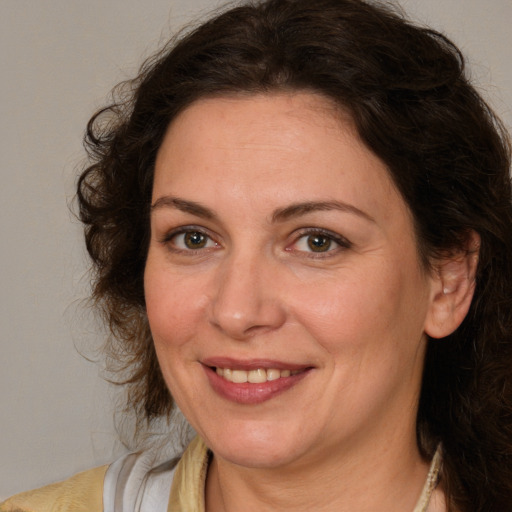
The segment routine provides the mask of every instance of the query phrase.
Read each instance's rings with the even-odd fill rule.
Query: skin
[[[171,124],[157,156],[151,214],[151,238],[145,272],[147,312],[163,376],[178,406],[215,454],[208,473],[206,492],[207,510],[261,510],[412,511],[429,469],[416,447],[415,422],[427,333],[437,337],[448,334],[461,322],[471,296],[467,261],[450,266],[451,274],[427,271],[420,262],[410,212],[395,187],[384,164],[359,140],[349,118],[323,97],[310,93],[298,93],[203,99],[184,110]],[[260,403],[238,403],[219,394],[212,386],[204,362],[213,358],[287,363],[309,370],[288,389]],[[203,242],[198,250],[187,247],[187,235]],[[324,204],[322,208],[289,208],[311,202]],[[322,251],[314,252],[309,244],[318,235]],[[432,511],[445,509],[440,497]]]

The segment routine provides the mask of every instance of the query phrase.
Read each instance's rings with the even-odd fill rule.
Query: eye
[[[296,250],[308,252],[322,253],[327,252],[337,247],[338,244],[329,237],[323,234],[316,233],[318,234],[313,234],[305,235],[301,236],[297,241],[295,245]]]
[[[196,229],[187,229],[179,232],[175,232],[170,234],[165,238],[164,243],[169,244],[176,250],[181,251],[191,251],[212,248],[219,245],[205,233]]]
[[[350,242],[339,235],[323,231],[314,230],[310,231],[304,232],[298,237],[292,247],[292,250],[310,253],[322,254],[323,253],[335,252],[340,249],[347,248],[351,246]]]
[[[330,250],[333,243],[331,239],[324,235],[318,234],[313,235],[302,236],[299,240],[300,250],[310,250],[314,252],[326,252]],[[303,247],[307,245],[307,249]]]

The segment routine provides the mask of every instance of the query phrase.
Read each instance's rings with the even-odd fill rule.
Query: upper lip
[[[206,366],[213,367],[226,368],[236,370],[243,370],[248,371],[258,369],[274,369],[295,371],[298,370],[303,370],[311,367],[311,365],[305,364],[300,364],[268,359],[238,359],[227,357],[212,357],[201,360],[201,363]]]

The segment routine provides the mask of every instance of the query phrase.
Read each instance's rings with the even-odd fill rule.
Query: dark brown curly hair
[[[112,360],[118,362],[129,390],[128,403],[147,422],[169,414],[173,403],[158,366],[145,311],[143,276],[149,236],[149,212],[155,158],[169,123],[193,101],[207,96],[282,91],[313,91],[331,99],[351,114],[362,140],[388,167],[394,181],[413,214],[420,255],[426,265],[439,255],[466,249],[468,234],[474,229],[481,237],[475,296],[468,315],[457,331],[442,340],[429,340],[417,421],[418,444],[425,459],[431,458],[438,443],[443,443],[442,479],[452,511],[512,511],[512,219],[509,142],[504,128],[465,76],[463,57],[454,44],[438,32],[411,24],[395,9],[361,0],[263,0],[231,8],[175,40],[144,64],[137,79],[122,85],[114,102],[96,114],[89,123],[85,140],[91,163],[78,180],[78,201],[87,247],[94,264],[94,297],[112,332],[107,348]]]

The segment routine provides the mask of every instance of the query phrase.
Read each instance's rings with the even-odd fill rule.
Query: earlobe
[[[425,324],[425,333],[434,338],[441,338],[447,336],[456,330],[464,319],[470,307],[474,292],[480,245],[480,237],[474,230],[468,234],[466,248],[437,261],[432,276],[431,301]]]

